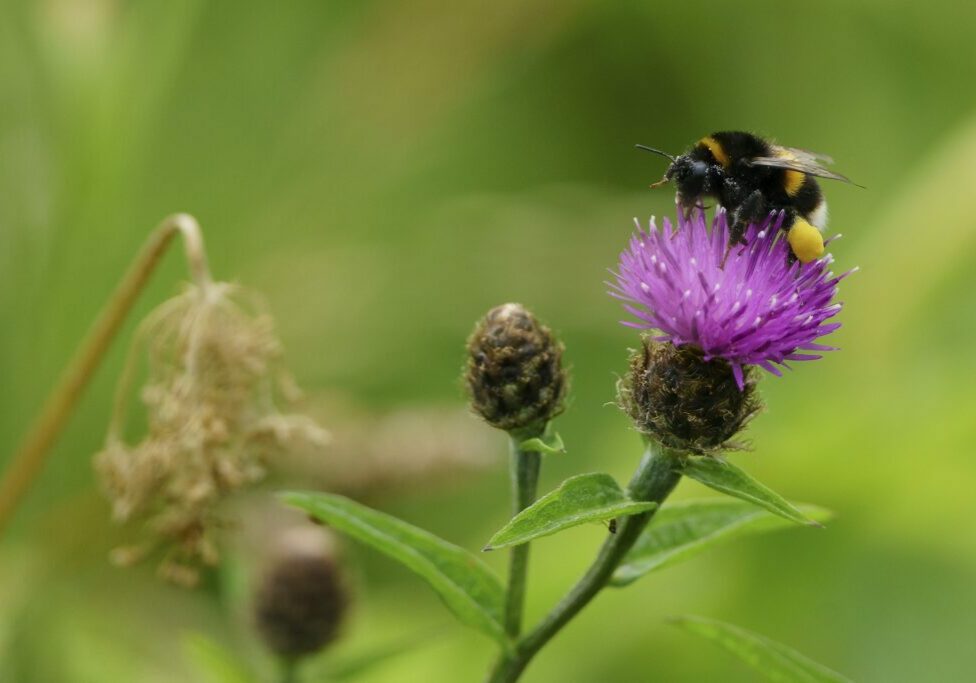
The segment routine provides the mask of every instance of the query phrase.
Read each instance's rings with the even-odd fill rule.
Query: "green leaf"
[[[572,477],[564,481],[559,488],[547,494],[513,518],[509,523],[492,537],[485,551],[525,543],[539,537],[553,534],[564,529],[585,523],[606,520],[640,513],[656,508],[656,503],[634,501],[627,497],[615,480],[606,473],[591,473]]]
[[[687,631],[701,636],[715,643],[760,673],[768,680],[778,683],[852,683],[846,677],[811,660],[791,648],[754,633],[733,625],[705,618],[688,616],[672,619],[673,623]]]
[[[685,500],[663,506],[655,515],[651,525],[646,528],[613,575],[610,585],[623,586],[652,571],[687,559],[709,548],[740,536],[765,532],[792,526],[792,521],[788,521],[750,503],[725,499]],[[801,505],[797,508],[804,514],[817,521],[826,521],[831,515],[830,511],[811,505]]]
[[[257,679],[251,671],[221,645],[206,636],[196,633],[187,633],[182,640],[182,644],[185,655],[193,664],[207,683],[256,683]]]
[[[707,456],[688,457],[682,470],[683,474],[717,491],[749,502],[764,508],[777,515],[794,522],[816,526],[822,525],[807,517],[778,494],[751,477],[746,473],[723,459]]]
[[[284,502],[307,512],[317,519],[396,560],[428,582],[459,620],[486,633],[508,648],[509,644],[502,625],[504,591],[497,577],[478,559],[467,551],[407,523],[338,495],[321,493],[288,492],[280,495]]]
[[[353,654],[338,655],[334,654],[324,660],[320,667],[306,674],[305,679],[309,681],[318,680],[330,683],[359,679],[362,675],[375,668],[388,664],[396,658],[446,635],[446,629],[438,628],[410,634]],[[320,670],[322,675],[318,678],[314,675]]]
[[[537,452],[548,455],[564,454],[566,450],[561,436],[557,432],[552,432],[547,428],[546,432],[543,436],[530,438],[523,441],[518,444],[518,448],[522,451],[533,452]]]

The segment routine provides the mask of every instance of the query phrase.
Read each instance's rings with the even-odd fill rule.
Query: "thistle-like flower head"
[[[719,208],[709,230],[703,211],[695,211],[686,219],[680,212],[676,229],[666,217],[661,230],[652,221],[648,230],[638,228],[620,259],[611,294],[624,301],[624,308],[639,321],[623,323],[632,327],[660,330],[657,340],[700,349],[706,362],[719,357],[729,363],[740,390],[745,386],[744,366],[757,365],[775,375],[781,375],[778,365],[821,358],[819,352],[836,349],[814,341],[840,327],[840,323],[829,321],[841,310],[841,304],[833,302],[838,283],[852,271],[836,276],[828,269],[833,260],[829,254],[804,265],[789,258],[790,248],[783,230],[784,213],[773,213],[760,223],[750,225],[745,234],[746,246],[735,245],[726,255],[729,236],[728,214]]]

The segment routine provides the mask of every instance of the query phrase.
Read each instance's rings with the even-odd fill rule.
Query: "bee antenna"
[[[637,144],[635,147],[642,150],[651,152],[667,158],[673,162],[677,159],[672,155],[662,151],[645,145]]]

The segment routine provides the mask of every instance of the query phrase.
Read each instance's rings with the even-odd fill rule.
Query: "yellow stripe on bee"
[[[783,186],[786,193],[789,197],[794,197],[800,190],[803,184],[805,177],[805,173],[787,168],[784,172],[784,181]],[[784,149],[778,149],[776,155],[781,158],[793,160],[796,156]]]
[[[730,163],[730,159],[720,143],[712,137],[708,136],[700,140],[698,143],[708,148],[717,162],[725,168],[728,169]]]
[[[800,190],[806,177],[803,172],[794,170],[787,169],[785,170],[784,183],[784,188],[787,195],[794,198]]]
[[[823,254],[825,249],[822,235],[819,230],[802,218],[797,218],[788,233],[787,238],[793,253],[801,263],[808,263],[817,259]]]

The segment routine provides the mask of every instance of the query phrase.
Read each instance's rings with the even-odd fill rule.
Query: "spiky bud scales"
[[[722,359],[705,360],[701,350],[688,346],[680,347],[645,336],[641,348],[632,355],[629,377],[620,384],[620,403],[630,415],[639,431],[655,438],[667,447],[683,452],[700,454],[713,453],[736,445],[732,441],[761,406],[748,370],[741,390],[729,363]]]
[[[539,323],[529,311],[519,304],[509,303],[492,309],[478,323],[468,340],[468,358],[465,377],[473,409],[491,425],[507,431],[539,429],[562,410],[567,382],[566,374],[562,366],[562,347],[549,328]]]

